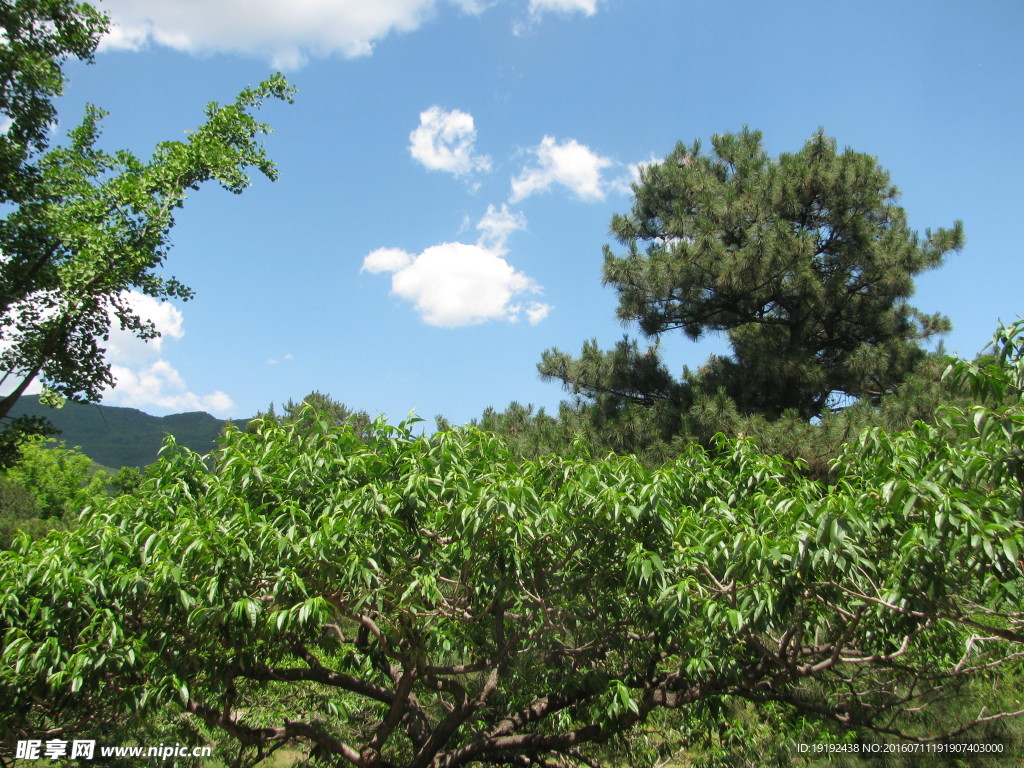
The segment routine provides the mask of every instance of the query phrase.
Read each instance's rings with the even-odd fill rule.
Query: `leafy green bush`
[[[65,528],[73,524],[81,510],[105,495],[106,474],[95,470],[90,458],[76,449],[67,449],[64,443],[36,436],[28,438],[20,447],[18,463],[6,471],[0,479],[0,548],[8,549],[19,531],[36,538],[51,530]]]
[[[609,756],[649,765],[680,748],[721,750],[765,729],[740,711],[843,739],[870,732],[931,743],[946,736],[913,712],[987,690],[1024,639],[1020,610],[1024,417],[1020,394],[1024,376],[1019,327],[1005,331],[991,360],[956,365],[949,376],[1000,404],[946,410],[937,426],[920,424],[905,433],[866,430],[834,463],[832,484],[812,480],[785,459],[760,453],[750,441],[721,441],[713,453],[694,445],[664,467],[652,468],[631,457],[594,458],[582,447],[520,463],[494,434],[466,428],[415,438],[408,423],[394,427],[377,420],[364,435],[308,409],[292,424],[272,419],[229,432],[212,462],[172,446],[133,495],[101,501],[76,529],[0,554],[0,700],[14,703],[0,712],[0,729],[13,734],[88,733],[115,722],[126,733],[182,712],[196,734],[213,733],[229,765],[251,764],[281,745],[300,743],[322,764],[451,768],[471,763],[521,765],[525,760],[588,764]],[[947,709],[943,732],[997,721],[1022,704],[1011,695]],[[645,744],[645,726],[672,736]],[[776,744],[779,761],[794,753],[788,739]]]
[[[104,494],[106,474],[93,471],[93,461],[79,450],[67,448],[64,443],[51,439],[31,438],[21,448],[21,458],[17,464],[6,472],[6,477],[18,482],[35,496],[39,518],[62,518],[68,515],[74,515],[95,498]]]

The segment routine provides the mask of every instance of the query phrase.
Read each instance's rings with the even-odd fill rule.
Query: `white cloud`
[[[199,395],[190,391],[180,373],[163,357],[164,343],[167,339],[179,340],[185,335],[183,313],[172,304],[131,290],[124,299],[139,317],[152,323],[162,336],[147,341],[141,340],[129,331],[121,329],[117,321],[112,318],[112,325],[107,344],[107,357],[116,384],[103,399],[109,404],[143,408],[152,407],[174,411],[205,411],[216,414],[228,412],[235,405],[227,394],[218,390],[206,395]]]
[[[611,159],[598,155],[586,146],[572,139],[559,143],[553,137],[545,136],[539,145],[529,150],[536,157],[536,165],[525,169],[511,181],[512,191],[510,202],[518,202],[535,193],[545,191],[555,184],[565,186],[581,199],[591,201],[605,199],[605,190],[600,171],[614,163]]]
[[[21,382],[20,378],[12,381],[10,380],[0,382],[0,396],[5,396],[14,391]],[[38,377],[27,386],[22,395],[34,395],[42,393],[43,387]]]
[[[521,212],[509,212],[507,204],[502,204],[501,209],[495,209],[494,205],[489,205],[485,214],[479,221],[475,227],[482,233],[477,244],[496,254],[501,255],[507,252],[506,245],[508,239],[514,231],[525,230],[527,223],[525,217]]]
[[[138,363],[145,362],[160,354],[165,338],[181,339],[184,335],[184,318],[182,312],[172,304],[135,291],[130,291],[126,296],[125,301],[138,316],[153,323],[160,336],[147,341],[140,339],[130,331],[121,329],[118,322],[113,318],[107,346],[107,356],[109,360],[121,363]]]
[[[530,324],[536,324],[546,318],[552,309],[551,305],[541,303],[533,302],[525,308]]]
[[[392,249],[378,249],[364,258],[363,270],[378,273],[384,271],[392,272],[392,293],[413,303],[425,323],[439,327],[452,328],[478,324],[491,320],[517,322],[524,312],[532,325],[546,317],[551,306],[533,301],[518,304],[513,300],[522,294],[539,293],[541,289],[529,277],[517,271],[496,252],[482,245],[453,242],[433,246],[416,255]],[[492,206],[487,213],[494,213]]]
[[[311,57],[325,57],[339,52],[349,58],[371,54],[375,42],[394,32],[410,31],[419,27],[437,8],[439,0],[302,0],[285,4],[276,0],[105,0],[104,7],[116,25],[104,41],[104,47],[137,50],[150,42],[190,53],[233,52],[269,58],[275,67],[289,69],[300,67]],[[488,6],[478,0],[448,0],[464,12],[478,14]]]
[[[154,407],[178,412],[191,411],[204,411],[216,414],[230,411],[234,406],[232,399],[225,393],[218,390],[203,396],[190,392],[178,371],[167,360],[160,359],[149,365],[134,369],[114,364],[110,367],[116,382],[110,401],[118,405],[134,407]]]
[[[152,323],[161,336],[148,340],[140,339],[128,330],[124,330],[112,312],[105,356],[115,382],[114,388],[105,393],[104,403],[144,408],[149,407],[179,411],[203,410],[213,413],[225,413],[235,406],[229,395],[219,390],[206,395],[197,395],[189,390],[179,372],[163,357],[164,343],[167,339],[180,340],[184,335],[184,316],[173,304],[133,291],[122,294],[122,300],[141,319]],[[24,394],[37,394],[42,391],[41,383],[37,378]],[[14,385],[5,388],[0,384],[0,393],[6,394]],[[0,349],[10,341],[1,340]]]
[[[588,17],[592,16],[596,13],[598,0],[530,0],[528,18],[513,25],[513,34],[521,35],[526,33],[539,23],[544,15],[550,13],[555,13],[566,15],[581,13]]]
[[[388,272],[397,272],[409,266],[414,257],[401,249],[389,248],[380,248],[367,255],[364,259],[362,270],[373,273]]]
[[[477,171],[488,171],[491,167],[490,157],[475,154],[474,147],[476,132],[472,115],[459,110],[445,111],[435,105],[420,114],[420,125],[410,133],[410,154],[428,169],[446,171],[458,176]]]
[[[531,15],[539,15],[545,12],[557,12],[564,13],[581,12],[588,16],[593,16],[596,12],[597,0],[530,0],[529,8]]]
[[[487,3],[480,0],[453,0],[453,2],[461,8],[465,12],[472,15],[478,15],[497,4],[498,0],[491,0]]]

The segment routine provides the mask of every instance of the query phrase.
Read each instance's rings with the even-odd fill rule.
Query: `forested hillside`
[[[208,453],[214,449],[216,440],[227,422],[202,412],[185,413],[159,417],[150,415],[136,409],[92,404],[66,403],[58,410],[41,403],[36,395],[22,397],[12,411],[12,417],[33,416],[47,419],[59,433],[58,438],[69,446],[80,446],[87,455],[100,465],[115,469],[125,466],[141,468],[155,461],[161,445],[168,435],[172,435],[179,444],[200,453]],[[243,429],[246,420],[236,422]]]

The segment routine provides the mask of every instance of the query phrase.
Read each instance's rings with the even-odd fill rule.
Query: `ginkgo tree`
[[[990,358],[954,365],[949,375],[977,392],[979,404],[895,435],[869,429],[837,460],[832,485],[810,480],[791,463],[760,453],[750,441],[722,442],[713,454],[695,446],[662,468],[647,468],[631,457],[594,458],[579,450],[516,463],[497,436],[469,428],[416,437],[408,424],[375,423],[367,435],[309,410],[295,423],[267,419],[247,432],[231,430],[208,460],[171,445],[135,494],[102,502],[83,514],[78,528],[0,554],[0,730],[14,738],[94,738],[116,721],[126,734],[165,718],[218,745],[230,765],[255,765],[283,745],[302,745],[316,762],[372,768],[453,768],[467,764],[592,766],[653,718],[687,744],[734,727],[720,702],[737,701],[845,729],[866,729],[923,743],[941,741],[945,734],[904,725],[892,716],[940,702],[1012,660],[1024,637],[1024,615],[1020,611],[1024,423],[1021,325],[1002,333]],[[978,700],[953,730],[1006,717],[1024,704],[997,710]]]
[[[159,299],[191,297],[189,288],[160,272],[169,248],[174,216],[191,191],[212,180],[233,193],[241,193],[250,183],[250,168],[273,180],[277,172],[259,138],[271,129],[252,114],[267,99],[291,100],[292,88],[280,74],[241,92],[233,104],[209,104],[205,122],[181,141],[160,142],[148,161],[123,150],[110,153],[99,147],[102,110],[89,106],[80,124],[69,132],[67,144],[48,149],[46,131],[56,114],[51,98],[60,94],[64,82],[61,65],[67,57],[90,59],[108,20],[87,4],[52,0],[3,6],[1,18],[7,43],[0,47],[0,114],[7,116],[11,126],[0,142],[0,200],[8,204],[0,223],[0,375],[9,394],[0,399],[0,419],[4,419],[27,388],[37,381],[56,396],[92,402],[113,382],[103,346],[113,322],[145,339],[157,332],[133,307],[128,292],[137,291]],[[17,424],[5,434],[4,445],[16,443],[26,424]],[[9,462],[13,455],[8,450],[1,458]]]

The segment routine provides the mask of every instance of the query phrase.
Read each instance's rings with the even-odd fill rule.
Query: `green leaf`
[[[1002,540],[1002,548],[1005,555],[1009,560],[1015,563],[1019,560],[1019,551],[1016,543],[1012,538],[1008,537]]]
[[[741,612],[737,610],[729,609],[727,612],[728,621],[733,631],[737,633],[741,630],[744,625],[744,621]]]

